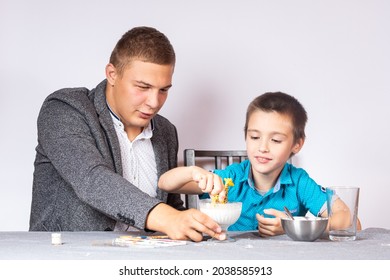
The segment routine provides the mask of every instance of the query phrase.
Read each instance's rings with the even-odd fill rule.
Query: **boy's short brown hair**
[[[244,131],[245,131],[245,138],[247,133],[249,119],[253,112],[257,110],[261,110],[265,112],[276,112],[290,116],[292,121],[293,126],[293,130],[294,140],[296,142],[300,139],[305,139],[305,126],[308,118],[306,111],[299,101],[294,97],[285,93],[281,92],[267,92],[257,97],[249,104],[246,115],[246,119]]]

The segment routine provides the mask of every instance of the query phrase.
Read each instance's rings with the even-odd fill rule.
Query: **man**
[[[196,209],[185,210],[179,195],[166,193],[157,188],[158,177],[168,170],[177,166],[178,139],[175,126],[163,117],[157,114],[166,100],[172,81],[175,63],[175,52],[167,37],[156,29],[148,27],[136,27],[125,33],[115,46],[106,69],[106,79],[94,89],[78,88],[66,88],[53,93],[45,100],[38,117],[38,144],[36,152],[30,224],[30,231],[90,231],[139,229],[164,232],[172,239],[189,239],[200,242],[203,233],[222,239],[226,238],[217,223]]]

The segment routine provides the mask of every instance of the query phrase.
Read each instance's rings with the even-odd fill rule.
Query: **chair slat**
[[[214,160],[214,165],[215,169],[221,169],[236,162],[241,162],[247,159],[247,152],[244,150],[206,150],[184,149],[184,165],[187,166],[197,165],[195,160],[200,158]],[[185,195],[185,203],[187,208],[198,208],[198,195]],[[226,163],[226,166],[223,164]]]

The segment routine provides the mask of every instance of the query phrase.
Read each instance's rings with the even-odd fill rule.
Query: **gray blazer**
[[[179,195],[165,193],[158,189],[156,198],[151,197],[140,190],[122,177],[122,172],[120,148],[112,119],[107,106],[105,97],[106,81],[104,81],[91,91],[85,88],[68,88],[57,91],[48,96],[44,102],[38,117],[38,144],[36,148],[36,158],[34,164],[34,171],[30,225],[30,231],[92,231],[113,230],[117,220],[144,230],[146,217],[151,209],[161,202],[165,202],[178,209],[183,209],[183,203]],[[155,154],[158,176],[170,169],[177,166],[178,138],[175,126],[158,114],[153,120],[154,127],[152,141]]]

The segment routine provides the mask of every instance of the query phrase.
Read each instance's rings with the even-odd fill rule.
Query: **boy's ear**
[[[294,144],[292,151],[295,155],[296,154],[300,151],[303,146],[304,142],[304,140],[305,139],[301,138]]]

